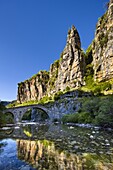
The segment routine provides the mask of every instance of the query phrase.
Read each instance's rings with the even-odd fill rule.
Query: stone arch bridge
[[[31,115],[36,109],[43,110],[41,111],[45,112],[49,119],[50,120],[52,121],[55,117],[53,113],[52,115],[51,109],[49,109],[46,107],[42,105],[41,105],[37,104],[39,105],[35,105],[23,106],[17,107],[9,108],[3,111],[4,114],[9,113],[11,113],[13,115],[14,119],[14,123],[17,123],[22,121],[22,118],[25,113],[29,110],[31,110]]]
[[[77,112],[79,109],[81,104],[80,103],[76,98],[68,98],[70,97],[63,99],[62,102],[58,101],[57,101],[53,103],[43,104],[45,105],[38,104],[25,106],[15,107],[4,110],[3,114],[9,113],[9,112],[13,114],[14,118],[14,122],[17,123],[17,122],[21,122],[22,120],[23,115],[30,109],[31,109],[31,116],[34,111],[34,110],[39,109],[46,113],[47,116],[48,114],[49,121],[54,121],[52,120],[58,119],[58,120],[62,118],[63,115],[67,114],[71,114]]]

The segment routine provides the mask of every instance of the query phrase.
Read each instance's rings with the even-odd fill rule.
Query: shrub
[[[77,123],[90,123],[101,126],[102,127],[113,127],[113,95],[109,96],[99,97],[92,97],[88,99],[86,98],[82,99],[81,104],[82,102],[81,110],[80,108],[79,113],[77,113],[65,115],[62,118],[62,120],[65,124],[66,122]]]
[[[6,123],[5,120],[5,116],[0,110],[0,126],[1,126]]]
[[[52,97],[45,96],[37,103],[43,104],[53,99],[52,98]]]
[[[54,65],[57,69],[59,66],[59,60],[57,60],[54,62]]]
[[[98,113],[95,118],[95,123],[101,125],[99,126],[108,127],[113,127],[113,96],[107,96],[109,97],[104,97],[104,98],[100,100],[100,106],[98,112]]]
[[[106,90],[110,90],[112,87],[111,88],[111,83],[109,82],[104,82],[102,83],[101,84],[101,90],[104,90],[102,91]]]
[[[94,94],[98,95],[99,94],[101,93],[101,86],[95,86],[93,90]]]
[[[4,116],[4,122],[5,124],[9,124],[12,123],[10,124],[14,123],[14,115],[13,117],[12,113],[6,113]]]
[[[55,92],[54,99],[55,100],[61,99],[60,98],[60,97],[63,93],[64,92],[60,91],[56,93]]]
[[[5,120],[5,116],[2,112],[5,108],[5,106],[1,104],[1,101],[0,104],[0,126],[3,126],[1,125],[6,123]]]
[[[60,55],[60,60],[58,61],[62,62],[63,60],[63,55],[64,55],[63,51]]]
[[[68,122],[74,123],[78,123],[78,115],[76,114],[67,114],[69,115],[64,115],[62,118],[62,122],[65,123],[70,123]]]
[[[65,114],[62,118],[62,122],[65,123],[92,123],[93,119],[92,114],[90,113],[84,112],[80,112],[82,113],[77,113],[66,115]]]
[[[68,85],[65,90],[66,92],[70,91],[70,87]]]
[[[31,120],[31,110],[29,110],[23,115],[22,120]]]
[[[108,33],[104,34],[105,33],[101,33],[99,36],[99,40],[101,48],[103,48],[104,45],[105,47],[108,41]]]

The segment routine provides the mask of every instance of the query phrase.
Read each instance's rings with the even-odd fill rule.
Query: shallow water
[[[47,170],[47,169],[52,170],[113,170],[113,130],[102,130],[96,127],[85,128],[83,127],[59,125],[51,124],[52,125],[47,124],[29,123],[22,123],[17,125],[11,125],[0,129],[0,170]]]

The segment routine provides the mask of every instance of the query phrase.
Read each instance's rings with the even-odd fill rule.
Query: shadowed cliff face
[[[94,79],[99,81],[106,80],[112,78],[113,78],[113,1],[111,0],[109,4],[108,10],[106,12],[99,20],[96,27],[95,38],[93,42],[92,48],[93,50],[93,56],[94,74]]]

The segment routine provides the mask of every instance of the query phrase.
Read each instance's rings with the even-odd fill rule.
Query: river
[[[83,127],[67,125],[57,124],[51,123],[53,124],[41,124],[29,122],[30,123],[22,123],[15,125],[9,125],[4,127],[0,129],[0,170],[113,170],[113,129],[103,130],[97,127]]]

